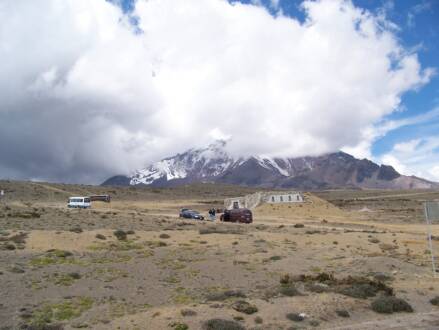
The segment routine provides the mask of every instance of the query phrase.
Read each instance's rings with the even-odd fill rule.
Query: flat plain
[[[170,188],[130,187],[122,188],[6,181],[0,181],[5,196],[0,201],[0,329],[7,329],[213,329],[439,329],[439,285],[439,280],[433,276],[422,201],[439,199],[439,191],[418,191],[338,190],[305,193],[305,203],[276,205],[264,204],[253,210],[254,222],[250,225],[180,219],[177,212],[183,207],[193,208],[205,214],[209,208],[223,208],[223,198],[244,195],[258,189],[221,185],[203,184]],[[68,209],[66,203],[68,196],[87,196],[94,194],[111,194],[112,203],[93,202],[91,209]],[[432,225],[433,246],[439,254],[439,225]]]

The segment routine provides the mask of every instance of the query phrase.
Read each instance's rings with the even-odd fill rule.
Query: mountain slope
[[[282,158],[273,158],[261,156],[245,157],[232,157],[225,151],[225,141],[219,141],[205,148],[197,149],[191,149],[181,154],[164,159],[136,172],[131,177],[117,176],[108,179],[102,185],[139,185],[166,186],[198,182],[214,182],[252,186],[277,188],[314,189],[343,188],[415,189],[426,188],[439,188],[439,184],[428,181],[417,177],[400,175],[392,166],[378,165],[367,159],[357,159],[350,155],[343,152],[331,153],[316,157]]]

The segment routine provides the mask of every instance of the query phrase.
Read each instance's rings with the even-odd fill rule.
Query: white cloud
[[[297,156],[334,151],[344,147],[355,147],[373,139],[372,127],[384,117],[397,110],[404,92],[418,88],[429,81],[432,71],[422,69],[415,53],[406,51],[400,44],[394,28],[381,14],[377,16],[341,0],[307,1],[302,4],[307,16],[305,24],[280,14],[273,18],[263,7],[219,0],[138,0],[134,13],[143,32],[139,35],[117,7],[103,0],[27,1],[3,0],[0,6],[0,140],[9,142],[1,145],[0,174],[24,178],[63,179],[74,181],[102,180],[111,173],[127,172],[147,162],[196,145],[205,144],[213,135],[232,136],[229,145],[231,152]]]
[[[423,124],[439,119],[439,106],[430,111],[418,115],[396,120],[390,120],[384,119],[377,123],[368,126],[363,129],[361,133],[362,137],[361,141],[357,145],[350,147],[342,147],[343,151],[351,154],[358,158],[365,158],[372,159],[376,161],[380,161],[380,158],[376,159],[372,154],[371,148],[375,142],[390,132],[403,127]],[[396,149],[404,146],[408,143],[409,145],[420,140],[412,140],[414,141],[405,142],[395,145]]]
[[[399,172],[406,175],[414,175],[439,182],[439,137],[430,136],[432,137],[427,137],[409,140],[395,144],[391,150],[380,157],[380,161],[385,164],[391,165]]]

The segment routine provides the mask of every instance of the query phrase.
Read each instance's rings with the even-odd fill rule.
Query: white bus
[[[68,207],[71,208],[88,208],[91,206],[91,202],[89,197],[70,197],[68,201]]]

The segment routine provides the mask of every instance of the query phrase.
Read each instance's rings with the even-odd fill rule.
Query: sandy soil
[[[306,204],[263,205],[253,210],[254,223],[249,225],[178,219],[178,210],[182,207],[190,207],[205,212],[212,207],[221,207],[222,198],[233,195],[233,187],[196,186],[170,190],[112,188],[113,203],[96,203],[88,210],[66,209],[65,201],[67,194],[104,193],[107,188],[97,187],[6,182],[8,196],[0,204],[0,329],[72,329],[77,328],[110,329],[356,329],[439,329],[439,307],[429,302],[439,294],[439,279],[433,276],[426,238],[426,228],[422,220],[422,199],[439,195],[435,192],[336,191],[306,194]],[[390,296],[405,300],[412,308],[413,312],[378,313],[371,308],[373,301]],[[439,237],[439,225],[433,225],[433,235]],[[433,240],[434,247],[439,253],[439,240]],[[298,320],[295,314],[301,314],[304,320]]]

